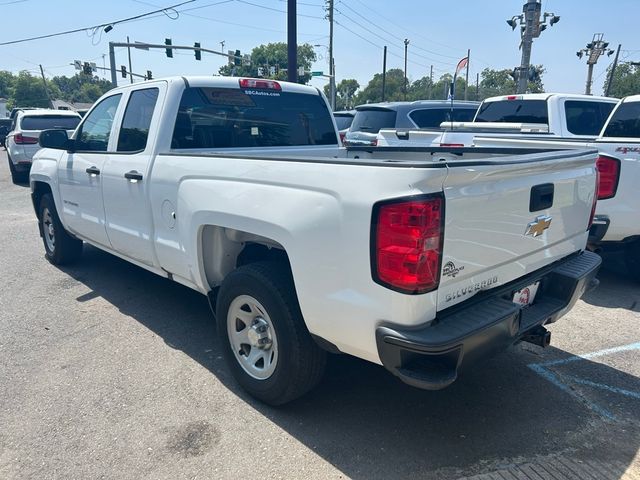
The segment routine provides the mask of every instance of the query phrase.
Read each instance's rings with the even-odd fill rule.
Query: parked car
[[[450,101],[435,101],[393,102],[361,105],[356,108],[356,114],[345,138],[345,145],[376,145],[378,132],[382,129],[406,129],[439,128],[441,123],[447,121],[471,121],[476,113],[479,103],[473,102],[453,101],[453,107]]]
[[[4,147],[5,145],[5,139],[10,129],[11,123],[12,123],[10,119],[8,118],[0,118],[0,146]]]
[[[35,107],[13,107],[11,111],[9,117],[12,121],[15,118],[18,113],[18,112],[39,109]]]
[[[619,100],[614,98],[562,93],[543,93],[537,94],[507,95],[485,99],[480,106],[472,122],[458,122],[442,124],[439,128],[403,132],[401,139],[393,132],[386,130],[381,131],[378,140],[378,145],[444,145],[473,146],[476,136],[503,138],[526,139],[562,139],[580,141],[593,140],[598,136],[605,122]]]
[[[38,142],[41,131],[54,128],[65,129],[71,134],[81,120],[80,116],[76,112],[56,110],[32,109],[17,112],[12,124],[13,128],[6,138],[6,147],[11,176],[15,184],[27,180],[34,154],[40,149]]]
[[[67,129],[43,131],[30,174],[32,197],[47,259],[57,266],[80,258],[83,241],[208,296],[216,317],[220,346],[234,377],[252,395],[270,404],[283,404],[309,391],[321,379],[327,351],[340,352],[381,364],[407,384],[426,389],[442,389],[456,380],[460,368],[523,339],[546,347],[551,336],[544,326],[564,315],[595,280],[601,257],[584,251],[596,198],[596,150],[559,152],[541,149],[521,155],[517,149],[475,149],[440,160],[444,148],[425,148],[418,152],[370,147],[341,148],[328,102],[316,88],[273,80],[226,77],[175,77],[119,87],[101,97],[69,139]]]
[[[344,141],[345,135],[352,123],[355,115],[355,110],[347,110],[345,111],[340,111],[332,112],[335,120],[340,137],[340,141]]]

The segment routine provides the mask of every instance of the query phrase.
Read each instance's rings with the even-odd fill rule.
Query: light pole
[[[588,70],[585,92],[586,95],[592,95],[591,90],[593,69],[600,56],[605,53],[610,57],[614,52],[614,50],[608,49],[609,43],[603,40],[603,33],[596,33],[593,37],[592,41],[585,46],[587,47],[578,51],[575,53],[581,59],[585,54],[587,57]]]
[[[547,19],[549,19],[549,25],[552,26],[560,20],[560,17],[552,13],[544,12],[542,20],[540,19],[541,11],[541,0],[527,0],[523,8],[523,13],[506,21],[513,31],[520,24],[521,36],[521,40],[520,49],[522,50],[521,63],[518,70],[517,81],[517,88],[516,93],[526,93],[530,70],[530,61],[533,39],[539,37],[541,33],[547,28]]]
[[[408,46],[410,42],[409,40],[405,38],[404,41],[404,83],[403,81],[404,89],[404,99],[406,102],[407,96],[407,56]]]

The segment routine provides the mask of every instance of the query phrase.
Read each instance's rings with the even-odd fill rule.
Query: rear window
[[[607,118],[615,106],[615,103],[574,100],[569,100],[565,102],[565,112],[568,131],[575,135],[586,135],[597,136],[602,129]]]
[[[409,115],[409,116],[419,128],[439,128],[441,123],[449,121],[467,122],[472,121],[477,109],[470,109],[454,108],[452,116],[450,108],[430,108],[428,109],[414,110]]]
[[[51,115],[43,115],[41,116],[26,116],[22,118],[20,126],[22,130],[36,130],[57,129],[74,130],[82,118],[73,116]]]
[[[303,146],[308,145],[332,145],[338,142],[331,115],[321,95],[302,94],[265,90],[248,90],[221,88],[206,88],[188,87],[183,93],[174,129],[171,147],[182,149]]]
[[[545,100],[503,100],[499,101],[486,102],[482,104],[474,121],[477,122],[503,122],[548,124],[548,118],[547,105]]]
[[[384,109],[362,109],[357,111],[350,128],[351,133],[360,131],[368,133],[378,133],[381,128],[395,128],[396,118],[396,111]]]
[[[631,102],[627,103],[622,103],[612,117],[604,133],[603,137],[617,137],[640,138],[640,102]]]
[[[334,115],[334,116],[338,130],[343,130],[349,128],[353,121],[354,116],[350,115]]]

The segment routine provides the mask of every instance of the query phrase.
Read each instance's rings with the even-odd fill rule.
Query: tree
[[[404,92],[403,88],[405,80],[403,69],[391,69],[386,72],[385,93],[385,101],[400,101],[404,99]],[[368,82],[366,87],[357,94],[355,98],[355,105],[367,103],[382,102],[382,74],[378,73]]]
[[[516,83],[513,77],[514,72],[510,69],[495,70],[486,67],[481,73],[480,92],[480,99],[496,96],[507,95],[516,93]],[[528,84],[527,91],[530,93],[540,93],[544,92],[544,86],[542,81],[542,77],[546,71],[542,65],[533,66],[531,78]]]
[[[60,76],[55,77],[50,81],[60,89],[60,98],[66,101],[71,102],[93,103],[97,99],[112,88],[111,82],[89,75],[78,73],[72,77]]]
[[[359,83],[354,79],[343,79],[336,86],[336,110],[341,110],[352,109],[355,105],[355,100],[356,92],[360,87]],[[324,93],[329,99],[330,91],[330,85],[328,84],[324,86]]]
[[[220,74],[226,76],[235,76],[258,77],[258,68],[262,67],[264,77],[280,80],[287,80],[287,75],[288,59],[287,44],[283,42],[278,42],[259,46],[254,48],[251,53],[251,65],[224,65],[219,70]],[[304,71],[309,71],[313,63],[317,57],[312,45],[306,43],[297,47],[297,59],[298,67],[304,67]],[[307,83],[311,77],[310,73],[306,73],[298,78],[298,83]],[[270,75],[270,67],[275,67],[276,71],[276,75]]]
[[[616,68],[609,94],[611,96],[619,98],[640,93],[640,65],[629,62],[621,62]],[[609,81],[611,66],[607,70],[607,78],[604,85],[603,93],[606,92]]]
[[[44,88],[41,78],[32,75],[26,71],[21,71],[15,79],[13,90],[13,94],[10,98],[9,104],[14,107],[34,107],[49,108],[50,104],[48,98],[47,93]],[[49,84],[47,85],[53,98],[59,91],[56,86]]]
[[[7,71],[0,71],[0,98],[10,98],[15,81],[15,77],[11,72]]]

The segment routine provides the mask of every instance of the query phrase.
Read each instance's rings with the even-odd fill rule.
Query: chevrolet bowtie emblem
[[[542,215],[538,217],[532,222],[528,224],[524,235],[530,235],[536,237],[542,234],[545,230],[549,228],[552,220],[551,216]]]

